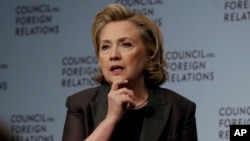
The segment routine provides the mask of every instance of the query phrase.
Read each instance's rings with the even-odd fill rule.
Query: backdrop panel
[[[250,0],[187,0],[183,1],[169,0],[108,0],[104,1],[90,0],[75,0],[71,1],[41,0],[32,1],[28,0],[20,0],[18,1],[1,1],[0,22],[1,20],[0,33],[0,127],[8,131],[16,141],[25,139],[47,141],[57,141],[61,140],[66,111],[65,105],[66,97],[81,90],[97,85],[91,79],[91,75],[97,71],[98,61],[95,56],[90,33],[91,24],[96,13],[109,3],[121,3],[135,12],[147,15],[154,20],[161,29],[164,36],[164,46],[166,58],[168,62],[169,80],[162,86],[173,90],[194,101],[197,105],[197,121],[199,141],[222,141],[229,140],[229,124],[250,124],[249,86],[250,82],[250,55],[249,37],[250,33]]]

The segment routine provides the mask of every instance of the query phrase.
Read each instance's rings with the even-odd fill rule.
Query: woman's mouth
[[[120,74],[124,69],[125,68],[119,65],[114,65],[110,67],[110,72],[111,70],[112,74]]]

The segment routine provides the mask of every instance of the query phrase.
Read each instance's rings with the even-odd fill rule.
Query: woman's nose
[[[120,51],[118,47],[113,47],[111,50],[110,55],[110,59],[111,61],[120,60],[121,58],[121,56]]]

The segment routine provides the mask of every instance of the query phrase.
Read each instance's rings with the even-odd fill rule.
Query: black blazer
[[[194,103],[180,95],[170,90],[158,87],[149,90],[149,95],[147,108],[146,113],[144,118],[140,141],[197,141],[197,134],[195,114],[196,107],[195,103]],[[100,122],[105,118],[107,111],[107,95],[110,90],[110,85],[103,85],[94,88],[90,88],[77,93],[73,95],[68,97],[66,104],[67,109],[68,108],[63,134],[62,141],[82,141],[91,134],[91,133]]]

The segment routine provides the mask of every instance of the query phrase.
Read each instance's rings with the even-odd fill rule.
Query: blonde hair
[[[92,25],[92,40],[94,45],[95,51],[97,58],[99,55],[99,48],[100,34],[102,30],[108,23],[112,22],[125,20],[129,21],[137,26],[140,32],[140,35],[144,43],[145,47],[148,57],[148,61],[145,65],[144,71],[144,75],[145,83],[149,86],[158,86],[162,84],[166,81],[167,77],[167,73],[165,69],[166,65],[166,61],[164,56],[163,45],[163,38],[159,28],[152,20],[143,15],[133,13],[120,4],[111,4],[106,6],[103,10],[98,13],[97,14]],[[100,68],[99,74],[93,77],[93,80],[101,84],[106,83],[106,81]]]

